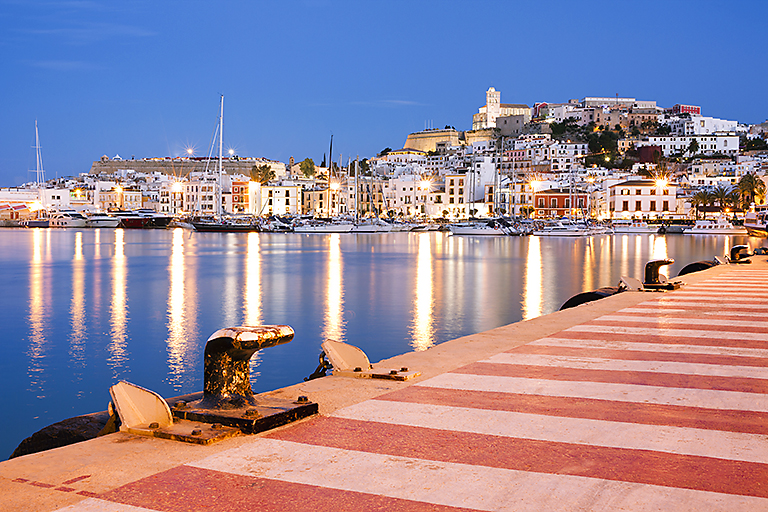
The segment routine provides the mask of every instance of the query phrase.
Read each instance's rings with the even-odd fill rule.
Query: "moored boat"
[[[114,228],[118,227],[120,223],[120,219],[104,214],[100,214],[96,214],[88,215],[86,219],[86,227],[97,228]]]
[[[551,236],[570,237],[589,236],[593,234],[587,226],[580,226],[576,224],[559,221],[554,222],[546,225],[534,230],[532,234],[536,236]]]
[[[505,226],[498,222],[492,220],[487,222],[471,222],[450,224],[449,229],[452,235],[469,235],[473,236],[494,235],[509,235],[512,228],[511,226]]]
[[[739,226],[735,226],[724,218],[720,217],[715,220],[697,220],[693,227],[683,231],[684,234],[697,235],[747,235],[748,231],[745,227]]]
[[[659,228],[656,226],[649,226],[643,219],[617,219],[612,222],[612,226],[614,234],[652,234],[657,233]]]
[[[295,225],[293,227],[294,232],[299,233],[351,233],[355,226],[353,222],[331,222],[314,219],[311,219]]]
[[[757,211],[750,211],[745,215],[744,226],[750,236],[763,238],[768,237],[768,209],[765,209]]]
[[[258,221],[251,217],[226,217],[219,220],[208,218],[202,218],[194,219],[190,222],[196,231],[205,232],[257,232],[261,230]]]
[[[81,228],[86,227],[86,217],[79,213],[74,211],[65,210],[56,212],[50,215],[49,220],[49,227],[68,227]]]

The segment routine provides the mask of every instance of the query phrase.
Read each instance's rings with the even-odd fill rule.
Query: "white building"
[[[738,122],[709,117],[689,115],[685,115],[669,119],[668,123],[672,135],[681,136],[706,135],[713,134],[720,132],[735,132],[738,127]]]
[[[650,136],[645,140],[637,141],[637,147],[648,146],[660,146],[663,154],[666,157],[679,153],[684,155],[688,150],[692,140],[696,140],[699,146],[698,153],[709,155],[717,153],[725,155],[734,155],[738,154],[739,148],[739,138],[735,133],[728,132],[708,135],[676,136],[672,135],[668,136]]]
[[[670,183],[665,186],[659,186],[656,181],[647,179],[633,179],[609,186],[608,205],[611,218],[655,218],[666,217],[676,213],[677,207],[676,197],[678,184]]]

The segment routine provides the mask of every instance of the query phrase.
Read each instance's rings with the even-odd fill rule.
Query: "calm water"
[[[0,345],[1,422],[0,458],[7,457],[22,439],[54,421],[107,408],[109,386],[122,378],[169,396],[202,390],[202,356],[206,338],[222,326],[288,323],[297,331],[292,342],[256,353],[252,361],[252,382],[257,393],[297,383],[316,368],[321,340],[332,337],[362,347],[373,361],[557,310],[567,298],[582,291],[616,284],[622,274],[642,278],[643,264],[651,258],[674,257],[677,262],[668,273],[673,276],[687,263],[727,253],[732,243],[759,242],[745,237],[621,235],[576,239],[524,237],[461,237],[438,233],[347,234],[333,235],[199,233],[181,230],[128,230],[0,229],[2,341]]]

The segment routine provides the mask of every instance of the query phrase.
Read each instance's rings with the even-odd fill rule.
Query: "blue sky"
[[[327,0],[235,1],[178,1],[0,0],[0,186],[16,185],[34,179],[34,121],[38,120],[47,178],[85,173],[100,155],[131,157],[176,156],[189,146],[206,155],[217,120],[219,93],[225,96],[225,145],[244,155],[282,160],[312,158],[319,164],[334,134],[334,155],[370,157],[385,147],[401,148],[408,133],[429,126],[470,129],[472,115],[483,104],[488,86],[501,90],[504,103],[561,102],[586,96],[625,96],[657,101],[661,107],[681,103],[701,105],[703,114],[754,124],[768,119],[766,36],[768,3],[764,1],[503,1],[333,1]]]

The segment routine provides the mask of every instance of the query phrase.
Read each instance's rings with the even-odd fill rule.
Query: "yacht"
[[[294,225],[293,230],[297,233],[347,233],[352,232],[355,227],[355,224],[351,222],[333,222],[316,219],[310,219],[298,224]]]
[[[613,230],[614,234],[656,234],[659,228],[655,226],[649,226],[643,219],[617,219],[612,222]]]
[[[757,211],[751,211],[746,213],[744,223],[744,227],[750,236],[763,238],[768,237],[768,209],[764,209]]]
[[[87,215],[86,222],[86,227],[97,228],[114,228],[118,227],[120,223],[120,219],[105,214],[99,213]]]
[[[694,226],[683,231],[684,234],[699,235],[748,235],[748,231],[745,227],[739,226],[735,226],[723,217],[720,217],[715,220],[697,220]]]
[[[456,235],[509,235],[514,228],[505,226],[495,221],[490,221],[486,222],[471,222],[450,224],[449,227],[451,234]]]
[[[588,236],[595,234],[586,226],[560,221],[556,221],[533,231],[533,235],[538,236],[547,236],[570,237]]]
[[[86,227],[87,225],[86,217],[75,211],[66,210],[55,212],[49,216],[49,227],[72,227],[79,228]]]

